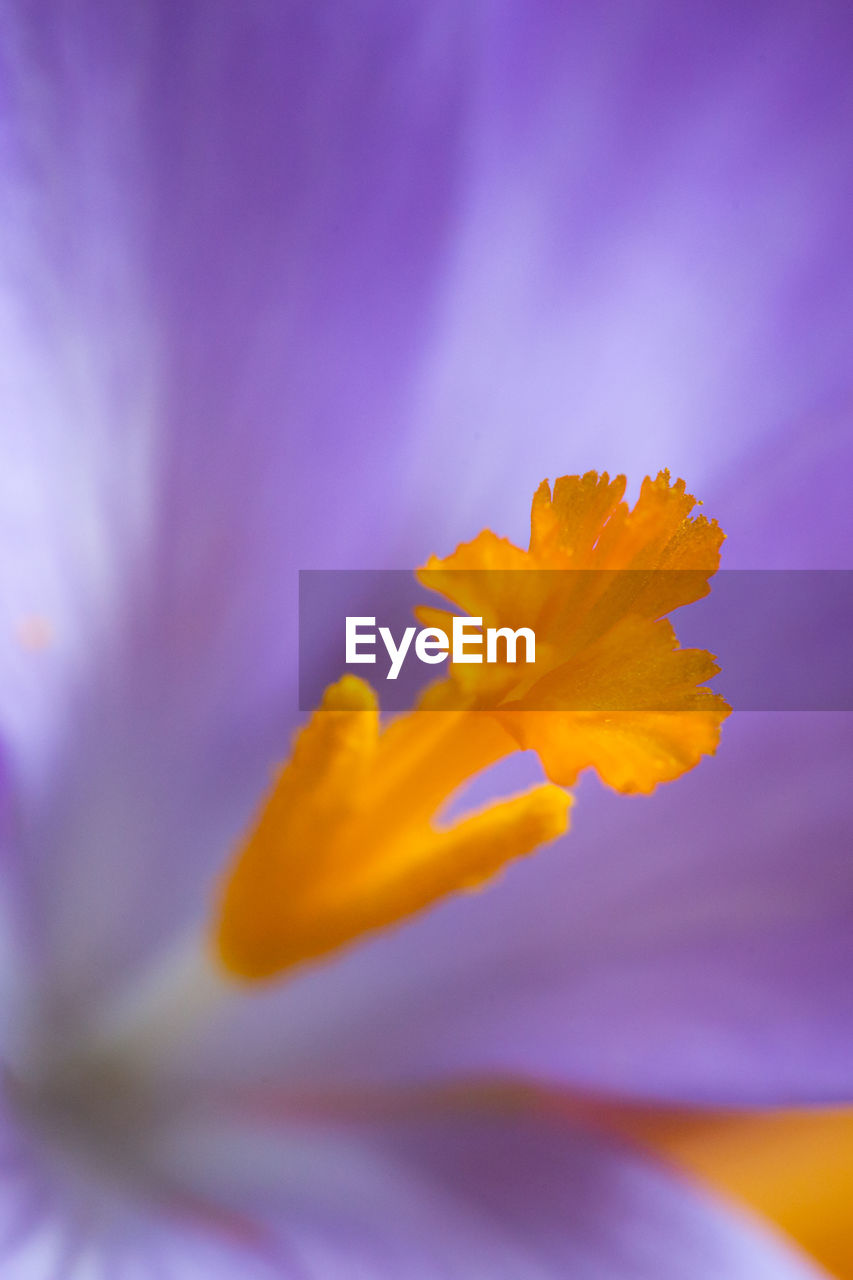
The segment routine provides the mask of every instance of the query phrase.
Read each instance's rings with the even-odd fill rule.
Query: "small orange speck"
[[[53,629],[48,619],[40,615],[33,614],[21,618],[17,623],[15,629],[16,638],[23,649],[33,653],[42,652],[50,646],[53,640]]]

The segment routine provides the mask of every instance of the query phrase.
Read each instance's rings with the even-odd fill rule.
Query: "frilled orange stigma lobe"
[[[215,932],[218,955],[230,974],[248,981],[269,978],[301,963],[324,956],[367,933],[400,922],[452,892],[479,887],[513,859],[560,835],[567,827],[570,798],[557,786],[545,785],[477,812],[445,828],[436,822],[436,812],[468,777],[515,749],[515,743],[493,718],[474,713],[414,711],[381,728],[374,692],[362,681],[348,675],[327,691],[322,706],[298,736],[291,759],[281,770],[252,830],[224,881]]]
[[[533,499],[530,544],[527,552],[487,530],[443,560],[433,557],[419,572],[420,580],[490,627],[532,627],[536,634],[537,660],[533,674],[518,666],[453,665],[450,678],[458,692],[456,704],[489,709],[520,746],[537,750],[549,777],[562,785],[572,785],[583,768],[594,767],[604,781],[622,792],[651,791],[660,782],[675,779],[716,748],[721,723],[730,710],[724,700],[703,686],[718,670],[710,653],[680,648],[666,614],[707,594],[724,536],[715,521],[691,515],[697,500],[666,472],[645,481],[633,509],[624,502],[625,479],[592,472],[540,485]],[[422,621],[447,627],[447,613],[432,609],[419,611]]]

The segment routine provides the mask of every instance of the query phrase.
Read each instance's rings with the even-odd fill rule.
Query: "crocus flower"
[[[3,616],[0,697],[3,733],[3,1274],[11,1277],[144,1276],[772,1277],[814,1274],[808,1261],[612,1135],[576,1095],[593,1090],[689,1103],[839,1100],[850,1096],[848,718],[732,717],[719,755],[649,798],[608,797],[581,783],[573,832],[478,896],[454,896],[436,910],[228,1004],[182,941],[209,927],[212,891],[292,736],[296,567],[416,564],[488,527],[520,540],[525,495],[546,475],[595,469],[685,475],[730,536],[730,564],[844,565],[849,444],[838,402],[850,383],[849,197],[850,33],[846,6],[712,6],[698,18],[680,5],[633,9],[550,6],[104,5],[7,5],[0,17],[2,88]],[[83,1061],[67,1048],[104,1028],[124,1054]],[[523,764],[511,755],[501,790],[517,790]]]

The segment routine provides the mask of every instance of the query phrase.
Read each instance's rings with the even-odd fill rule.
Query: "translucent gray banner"
[[[519,710],[602,711],[594,680],[573,680],[571,664],[588,672],[621,619],[669,616],[682,648],[699,648],[714,653],[721,671],[709,684],[737,710],[853,711],[853,570],[722,570],[712,577],[710,593],[698,600],[705,575],[691,571],[485,571],[444,575],[442,582],[452,601],[427,591],[410,570],[309,570],[299,573],[299,701],[304,712],[316,708],[326,687],[347,671],[366,679],[377,691],[385,711],[409,710],[425,687],[449,672],[437,628],[445,627],[448,649],[453,649],[453,621],[414,616],[416,605],[442,609],[457,619],[457,655],[469,671],[478,668],[479,706],[505,705],[508,697]],[[660,692],[652,703],[640,677],[627,680],[619,702],[607,701],[606,711],[672,710],[668,695]],[[627,626],[619,659],[628,667],[636,658]],[[555,652],[568,679],[554,679]],[[488,626],[520,634],[488,636]],[[464,622],[464,617],[483,617],[483,628]],[[528,635],[535,635],[532,662]],[[694,602],[674,608],[681,598]]]

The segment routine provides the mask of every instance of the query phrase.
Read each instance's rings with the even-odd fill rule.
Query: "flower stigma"
[[[659,783],[677,778],[715,750],[728,704],[703,684],[719,670],[706,651],[680,649],[667,613],[707,594],[724,536],[715,522],[691,513],[697,501],[665,472],[645,481],[633,510],[623,501],[626,479],[593,472],[542,484],[534,496],[529,550],[525,551],[487,531],[443,561],[433,557],[419,573],[422,581],[496,628],[517,626],[520,612],[535,624],[545,658],[532,678],[516,665],[496,669],[452,662],[449,676],[428,688],[415,709],[382,725],[375,693],[365,682],[349,674],[327,690],[321,706],[299,735],[247,839],[224,878],[212,931],[218,956],[227,973],[244,982],[270,979],[414,915],[452,893],[481,887],[510,862],[561,836],[568,826],[569,788],[588,766],[619,792],[649,792]],[[463,783],[504,756],[530,747],[538,753],[549,782],[442,827],[436,815]],[[518,709],[518,694],[523,681],[543,709]],[[431,609],[417,611],[420,620],[447,627],[447,613]]]

